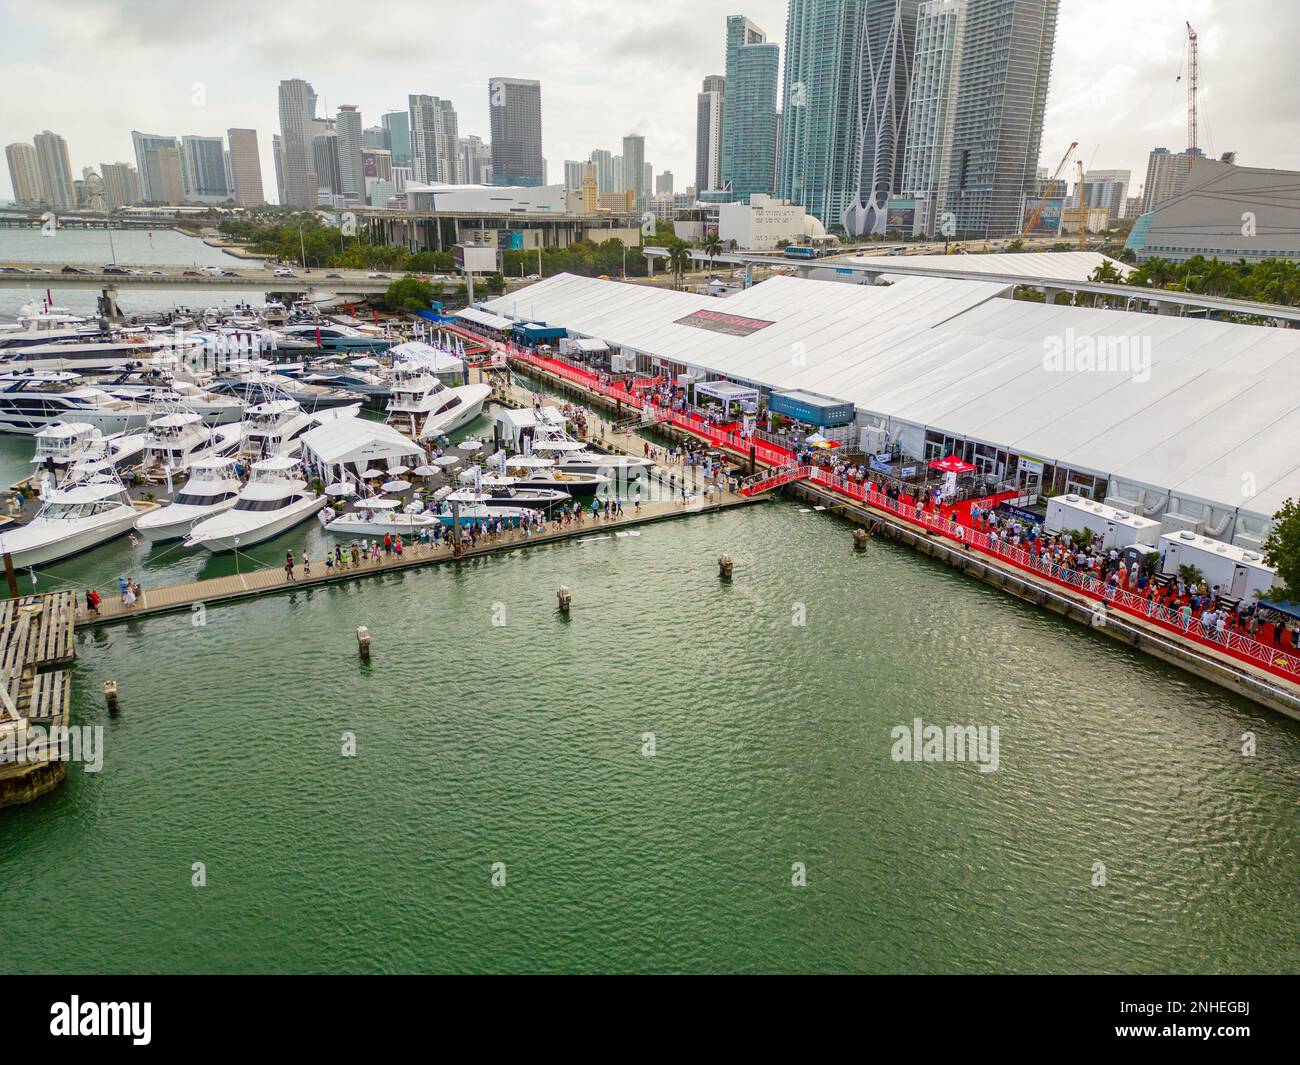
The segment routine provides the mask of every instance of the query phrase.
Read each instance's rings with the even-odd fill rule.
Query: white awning
[[[387,425],[358,418],[330,421],[307,432],[302,438],[304,449],[310,457],[326,465],[352,464],[359,465],[373,465],[385,468],[400,464],[410,464],[409,460],[424,462],[424,453],[420,447],[395,429]]]
[[[457,312],[456,317],[493,330],[504,331],[512,327],[515,323],[510,319],[471,307]]]

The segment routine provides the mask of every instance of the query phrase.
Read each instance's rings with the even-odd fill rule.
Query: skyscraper
[[[1143,188],[1142,213],[1147,212],[1169,199],[1183,192],[1194,159],[1200,155],[1199,150],[1188,150],[1172,154],[1168,149],[1161,147],[1152,150],[1149,156],[1145,182]]]
[[[69,210],[75,209],[76,205],[72,171],[66,141],[58,134],[46,130],[34,136],[34,146],[42,189],[52,207]]]
[[[1077,195],[1075,205],[1087,208],[1105,208],[1108,213],[1108,222],[1113,223],[1121,217],[1132,175],[1130,170],[1089,170],[1085,172],[1082,187],[1076,190]]]
[[[381,117],[381,125],[387,131],[388,142],[387,146],[393,154],[393,166],[398,167],[410,167],[412,160],[408,110],[384,113]]]
[[[697,190],[711,190],[721,187],[721,143],[724,108],[725,76],[711,75],[704,79],[701,92],[697,94],[697,119],[695,185]]]
[[[181,204],[185,202],[184,182],[180,149],[174,142],[169,145],[164,144],[150,150],[146,153],[155,183],[155,198],[157,202],[168,204]]]
[[[581,189],[584,183],[585,165],[582,161],[572,160],[564,160],[564,186],[569,189]]]
[[[622,161],[624,188],[633,192],[636,198],[640,198],[648,194],[645,186],[644,163],[645,142],[644,137],[638,134],[629,134],[623,138],[622,144],[623,148]]]
[[[829,228],[841,224],[843,213],[857,198],[857,130],[855,119],[859,85],[861,43],[865,0],[791,0],[788,8],[778,195],[800,205]]]
[[[284,202],[290,207],[311,208],[316,206],[316,180],[312,159],[312,123],[315,116],[316,95],[310,84],[297,78],[280,81],[278,96],[284,192]]]
[[[940,215],[946,204],[958,75],[961,63],[961,44],[968,0],[930,0],[922,4],[918,15],[901,190],[902,195],[926,201],[928,209],[926,232],[931,235],[942,230]]]
[[[965,20],[949,168],[948,208],[954,212],[957,236],[996,237],[1013,235],[1021,230],[1022,197],[1034,190],[1056,27],[1059,0],[969,0]]]
[[[491,184],[491,149],[476,135],[469,135],[459,139],[458,146],[460,161],[460,181],[466,184]]]
[[[162,181],[159,169],[158,148],[178,148],[178,143],[174,137],[132,131],[131,135],[135,154],[137,171],[139,176],[141,201],[145,203],[168,202],[163,200],[161,195]]]
[[[410,137],[414,173],[416,182],[455,184],[459,182],[459,141],[457,115],[450,101],[427,95],[411,95],[409,99]]]
[[[540,91],[540,81],[497,77],[489,80],[489,103],[493,180],[494,185],[533,187],[543,185],[545,178]]]
[[[140,187],[137,169],[128,162],[119,162],[110,164],[100,164],[104,185],[105,207],[110,211],[137,204],[140,199]]]
[[[277,203],[283,206],[286,202],[284,183],[283,146],[281,136],[277,133],[272,135],[273,160],[276,178]]]
[[[6,146],[6,154],[15,201],[20,204],[29,205],[39,205],[49,202],[43,189],[36,151],[33,145],[20,142]]]
[[[312,142],[312,157],[316,183],[316,188],[313,192],[313,206],[323,199],[331,203],[334,196],[343,196],[343,180],[337,132],[332,130],[314,135]]]
[[[655,195],[672,195],[674,191],[674,178],[671,171],[664,171],[655,179]]]
[[[596,149],[590,153],[590,160],[594,166],[597,184],[598,195],[619,190],[615,187],[615,182],[612,153],[608,150]]]
[[[187,200],[203,203],[219,203],[230,199],[233,193],[227,188],[223,138],[187,135],[181,138],[181,166],[184,195]]]
[[[910,76],[915,41],[916,19],[921,0],[865,0],[859,52],[858,88],[853,110],[856,129],[857,194],[840,219],[846,233],[855,236],[867,233],[885,234],[888,199],[901,188]]]
[[[752,193],[771,193],[776,147],[776,112],[780,51],[778,44],[767,42],[763,31],[745,16],[735,15],[727,17],[725,92],[722,117],[722,148],[721,181],[724,188],[729,182],[734,197],[746,201]],[[791,0],[791,12],[799,0]]]
[[[242,206],[257,206],[265,203],[256,130],[239,128],[232,128],[227,131],[230,165],[230,180],[235,201]]]
[[[342,105],[338,109],[335,123],[341,184],[340,190],[349,202],[360,202],[365,200],[365,187],[363,165],[363,129],[361,113],[356,105]]]

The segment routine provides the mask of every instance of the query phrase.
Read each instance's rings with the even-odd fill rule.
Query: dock
[[[274,594],[362,579],[366,577],[491,556],[535,546],[582,539],[597,535],[614,533],[687,516],[729,511],[763,502],[763,497],[746,497],[722,488],[716,488],[713,502],[697,496],[684,503],[679,499],[642,503],[638,514],[631,501],[625,501],[623,518],[594,518],[587,511],[581,521],[555,528],[549,521],[544,532],[527,534],[515,529],[503,531],[498,538],[480,538],[476,546],[465,538],[458,549],[444,543],[426,545],[406,544],[401,555],[393,553],[374,561],[364,559],[357,565],[326,567],[324,556],[311,560],[311,574],[304,573],[302,558],[295,556],[295,578],[290,580],[282,567],[262,567],[223,577],[151,588],[143,586],[138,601],[128,608],[116,597],[104,599],[97,614],[88,612],[83,603],[74,616],[77,628],[99,626]],[[338,540],[345,555],[352,541]]]
[[[0,601],[0,807],[30,801],[54,789],[65,779],[67,767],[62,757],[64,739],[61,733],[69,724],[72,684],[70,666],[74,656],[75,598],[71,590]]]

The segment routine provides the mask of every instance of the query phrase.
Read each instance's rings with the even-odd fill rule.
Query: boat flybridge
[[[196,461],[226,455],[235,449],[241,438],[241,429],[237,426],[225,426],[215,429],[206,425],[199,414],[193,411],[177,410],[159,416],[150,421],[144,436],[144,451],[142,464],[147,472],[155,470],[176,473],[185,471]]]
[[[92,425],[82,422],[54,422],[44,426],[35,433],[35,448],[32,465],[38,467],[52,467],[57,470],[66,470],[84,457],[85,451],[92,442],[101,438],[102,434]]]
[[[83,384],[78,374],[61,371],[22,371],[0,374],[0,432],[34,434],[48,424],[61,421],[86,423],[106,434],[123,432],[144,426],[153,413],[147,404],[117,398],[99,389]]]
[[[145,539],[155,542],[186,537],[196,523],[235,507],[241,483],[235,472],[235,457],[211,457],[195,461],[190,468],[189,478],[169,504],[139,515],[134,528]]]
[[[590,450],[587,445],[568,436],[564,431],[554,427],[539,426],[531,442],[532,452],[555,459],[555,468],[561,472],[576,473],[598,473],[623,480],[634,480],[647,473],[655,465],[650,459],[631,455],[619,454],[609,454]]]
[[[425,365],[418,363],[399,363],[392,370],[391,396],[386,408],[388,412],[387,424],[418,441],[430,440],[458,429],[478,417],[491,391],[488,385],[447,386]]]
[[[193,526],[185,541],[187,547],[202,547],[213,552],[235,550],[268,540],[307,519],[327,504],[327,497],[314,495],[309,491],[301,463],[292,457],[282,455],[261,460],[253,465],[250,480],[239,492],[233,507],[201,520]]]
[[[311,415],[305,412],[297,401],[287,398],[266,400],[246,408],[240,428],[239,456],[247,461],[283,455],[297,455],[301,448],[301,437],[312,428],[329,421],[357,416],[360,405],[328,409]]]
[[[0,553],[10,554],[16,567],[30,567],[56,561],[97,546],[130,529],[139,514],[121,482],[109,472],[100,472],[90,479],[70,481],[45,493],[43,505],[30,522],[7,531],[0,531]]]

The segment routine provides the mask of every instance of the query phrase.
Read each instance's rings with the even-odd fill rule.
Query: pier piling
[[[117,716],[119,709],[118,689],[117,682],[112,679],[104,680],[103,687],[103,691],[107,708],[110,715]]]
[[[559,611],[567,616],[570,612],[571,601],[572,595],[571,590],[566,586],[561,586],[557,591],[557,602]]]
[[[859,526],[854,528],[853,535],[853,542],[855,549],[860,551],[865,549],[869,540],[869,534],[866,529]]]
[[[13,562],[11,553],[6,552],[3,557],[5,574],[9,598],[19,599],[19,594]]]
[[[732,579],[733,569],[733,561],[730,555],[724,553],[719,558],[718,562],[720,579],[726,581]]]
[[[370,659],[371,637],[367,626],[359,626],[356,631],[359,653],[362,659]]]

